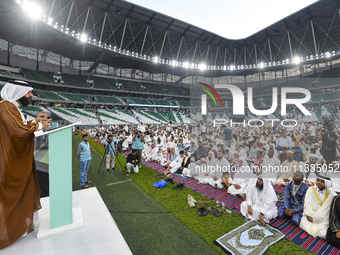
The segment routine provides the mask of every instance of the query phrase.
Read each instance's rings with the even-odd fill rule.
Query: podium
[[[81,226],[84,224],[83,221],[82,211],[80,207],[76,208],[72,208],[72,127],[81,123],[81,122],[73,124],[45,132],[41,130],[34,133],[36,137],[45,135],[49,135],[49,189],[50,215],[44,215],[41,219],[37,236],[39,238]]]

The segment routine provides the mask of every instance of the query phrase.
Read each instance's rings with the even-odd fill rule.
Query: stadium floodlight
[[[42,10],[40,6],[35,3],[31,1],[25,0],[22,6],[23,8],[31,18],[36,19],[40,19],[42,15]]]
[[[264,68],[264,63],[262,61],[259,66],[260,68]]]
[[[189,62],[184,62],[182,66],[187,69],[187,67],[188,69],[190,65]]]
[[[155,63],[158,63],[159,61],[158,55],[157,57],[156,55],[153,59],[154,64]]]
[[[233,71],[234,70],[234,66],[232,64],[229,68],[229,70]]]
[[[88,37],[87,34],[83,33],[80,35],[80,41],[84,43],[88,41]]]
[[[327,52],[323,55],[325,55],[325,57],[329,58],[331,56],[329,52]]]
[[[202,63],[199,65],[199,69],[202,71],[207,69],[207,68],[206,64]]]
[[[171,63],[172,66],[176,66],[176,60],[172,60]]]
[[[295,64],[299,64],[301,60],[298,56],[294,57],[293,63],[294,62]]]

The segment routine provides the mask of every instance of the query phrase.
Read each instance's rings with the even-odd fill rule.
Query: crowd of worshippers
[[[216,189],[222,189],[233,195],[242,197],[244,201],[241,205],[241,214],[253,220],[259,220],[263,225],[277,217],[290,219],[292,223],[300,227],[313,236],[326,239],[331,243],[339,247],[340,229],[340,206],[330,206],[336,203],[340,203],[337,199],[340,189],[340,181],[339,144],[340,131],[339,125],[335,125],[330,128],[324,127],[323,123],[301,123],[297,126],[287,128],[277,125],[268,125],[253,127],[234,126],[230,128],[223,125],[215,127],[209,124],[174,126],[169,125],[145,127],[141,125],[136,128],[125,126],[99,130],[89,130],[89,133],[101,140],[105,139],[106,134],[113,133],[115,137],[121,141],[121,148],[139,151],[140,157],[147,161],[157,162],[164,167],[164,174],[170,178],[175,174],[197,179],[200,183],[210,185]],[[278,200],[273,184],[285,186],[285,190],[282,204],[277,208],[276,204]]]

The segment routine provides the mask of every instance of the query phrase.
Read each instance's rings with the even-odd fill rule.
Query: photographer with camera
[[[107,140],[104,145],[106,152],[107,152],[106,157],[106,172],[109,173],[110,173],[110,160],[111,162],[111,167],[112,171],[115,171],[115,158],[117,154],[117,145],[116,140],[113,139],[113,135],[111,134],[109,134],[107,138]]]
[[[132,140],[133,141],[132,148],[134,150],[136,150],[137,155],[138,153],[139,158],[140,160],[141,159],[143,150],[144,148],[144,137],[142,135],[141,131],[139,131],[135,133],[135,135]],[[141,168],[141,161],[139,160],[139,168]]]
[[[141,160],[140,156],[137,153],[136,149],[132,149],[131,153],[129,154],[128,155],[126,159],[126,166],[127,172],[126,176],[128,176],[130,173],[131,168],[133,169],[134,173],[138,173],[139,171],[139,169],[137,165]]]
[[[324,158],[326,162],[326,164],[331,164],[331,162],[335,161],[336,157],[336,144],[337,136],[333,130],[333,126],[332,122],[326,120],[323,125],[323,127],[318,133],[319,137],[319,141],[322,140],[322,143],[321,154]]]

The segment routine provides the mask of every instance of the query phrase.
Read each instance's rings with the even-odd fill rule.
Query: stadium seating
[[[137,120],[127,111],[119,110],[108,110],[98,109],[98,113],[100,117],[104,124],[110,125],[115,124],[139,124]]]
[[[165,94],[178,95],[184,95],[184,94],[180,87],[168,85],[162,84],[162,87],[167,91],[169,91]]]
[[[26,78],[30,80],[43,82],[48,83],[54,83],[53,74],[52,72],[45,72],[39,71],[39,72],[27,69],[22,69],[22,71],[26,77]]]
[[[21,104],[19,108],[24,111],[33,111],[42,112],[43,110],[37,106],[23,106]]]
[[[63,73],[62,76],[62,80],[64,85],[68,85],[80,87],[89,87],[86,82],[87,78],[86,76],[78,75],[72,75]]]
[[[175,113],[171,111],[164,111],[161,113],[172,121],[172,122],[177,123],[181,123],[181,121],[180,121]]]
[[[97,101],[100,102],[106,103],[117,104],[123,104],[121,100],[118,97],[114,96],[106,96],[96,95]]]
[[[81,102],[90,102],[89,97],[88,95],[83,95],[67,93],[58,92],[59,95],[64,97],[65,98],[69,99],[70,101]]]
[[[140,104],[151,105],[151,103],[145,98],[144,98],[128,97],[127,99],[130,104]]]
[[[48,109],[52,112],[58,115],[62,118],[72,123],[81,122],[82,122],[83,125],[98,125],[99,123],[96,117],[92,116],[89,114],[77,109],[67,108],[66,110],[65,108],[49,107]]]
[[[122,89],[126,91],[140,92],[144,92],[141,88],[141,86],[139,82],[137,81],[127,80],[117,79],[117,83],[122,84]]]
[[[188,107],[190,106],[190,101],[176,100],[179,106]]]
[[[158,124],[163,123],[161,124],[168,123],[168,121],[164,117],[157,115],[157,116],[155,115],[149,111],[143,111],[135,110],[133,111],[136,117],[137,118],[138,118],[141,123],[146,124]]]
[[[113,90],[118,90],[117,86],[116,85],[116,80],[112,78],[106,78],[94,76],[90,78],[94,81],[94,88],[108,89]]]
[[[171,106],[172,104],[171,105],[170,101],[162,99],[156,99],[152,98],[151,100],[153,101],[155,105],[160,105]]]
[[[165,117],[161,114],[157,112],[151,111],[142,111],[145,113],[149,115],[155,119],[158,120],[163,121],[167,123],[168,121],[168,119],[164,118]]]
[[[40,90],[34,90],[34,94],[35,92],[38,96],[39,97],[44,99],[48,99],[62,101],[66,101],[65,98],[60,97],[60,96],[53,92]]]
[[[164,90],[163,91],[163,87],[159,84],[143,82],[142,80],[141,85],[142,85],[147,88],[147,92],[149,93],[166,94]]]

